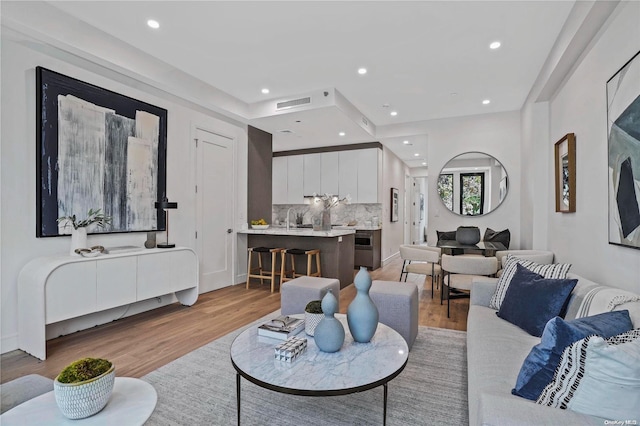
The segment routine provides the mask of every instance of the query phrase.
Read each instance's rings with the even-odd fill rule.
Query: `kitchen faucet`
[[[290,229],[290,220],[289,215],[291,211],[294,208],[290,208],[287,210],[286,223],[286,228],[288,232]]]

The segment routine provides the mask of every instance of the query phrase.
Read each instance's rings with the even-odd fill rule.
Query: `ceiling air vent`
[[[276,109],[278,110],[296,107],[303,105],[310,104],[311,102],[311,98],[309,97],[304,97],[306,98],[301,98],[288,101],[280,102],[279,101],[276,105]]]

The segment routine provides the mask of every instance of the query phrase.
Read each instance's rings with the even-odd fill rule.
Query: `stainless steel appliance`
[[[354,262],[356,267],[364,266],[370,269],[377,269],[380,265],[380,230],[356,230],[355,237],[355,251]]]

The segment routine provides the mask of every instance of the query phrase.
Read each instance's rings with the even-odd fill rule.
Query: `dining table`
[[[495,256],[497,251],[508,250],[501,242],[486,242],[482,241],[475,244],[462,244],[455,240],[439,240],[435,246],[441,248],[443,254],[454,255],[465,254],[480,253],[486,257]]]

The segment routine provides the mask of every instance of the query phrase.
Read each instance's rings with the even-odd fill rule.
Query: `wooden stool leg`
[[[260,278],[260,282],[261,286],[264,284],[262,276],[263,276],[263,266],[262,257],[262,253],[258,253],[259,271]]]
[[[292,278],[295,278],[299,275],[296,273],[295,266],[295,255],[291,254],[290,253],[290,258],[292,265]]]
[[[272,261],[271,270],[271,293],[273,293],[275,288],[275,278],[276,272],[277,254],[278,252],[274,250],[273,252],[272,250],[272,258],[271,263]]]
[[[247,275],[246,288],[248,291],[249,287],[249,284],[251,272],[251,268],[252,252],[254,251],[250,250],[249,249],[248,256],[248,260]]]
[[[312,258],[312,254],[307,254],[307,276],[311,276],[312,275],[311,270]]]
[[[280,288],[282,288],[282,284],[286,281],[286,252],[284,249],[281,253],[281,263],[280,284]]]
[[[317,276],[319,277],[323,276],[321,274],[321,267],[320,256],[320,252],[316,253],[316,268]]]

